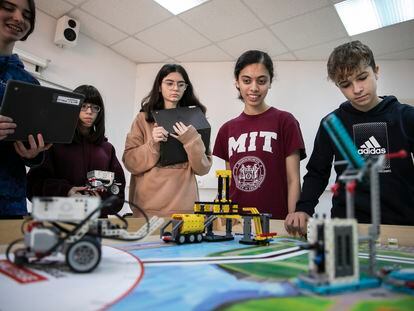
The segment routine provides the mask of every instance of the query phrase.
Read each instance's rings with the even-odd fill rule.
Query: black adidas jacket
[[[360,154],[367,156],[384,153],[392,153],[404,149],[410,154],[406,159],[392,159],[387,162],[384,171],[380,173],[381,208],[381,223],[386,224],[414,225],[414,166],[413,162],[414,144],[414,107],[399,103],[395,96],[385,96],[380,103],[368,112],[362,112],[353,108],[349,101],[345,102],[333,112],[341,120],[354,142]],[[307,173],[304,177],[301,195],[296,207],[296,211],[302,211],[312,215],[320,197],[327,186],[329,179],[333,162],[343,160],[343,158],[328,135],[321,121],[315,140],[312,154],[307,165]],[[366,223],[371,223],[371,214],[369,185],[366,181],[358,184],[355,197],[355,215],[359,222]],[[346,195],[344,185],[342,184],[338,196],[332,197],[332,208],[331,213],[332,217],[346,217]],[[334,167],[338,178],[345,169],[347,165],[339,165]]]

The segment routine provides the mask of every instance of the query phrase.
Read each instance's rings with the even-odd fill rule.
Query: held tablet
[[[7,84],[0,110],[0,115],[10,117],[17,126],[14,133],[7,136],[4,140],[11,141],[28,141],[28,135],[32,134],[35,138],[38,133],[42,134],[45,143],[71,143],[78,122],[80,109],[84,99],[84,95],[57,89],[36,85],[14,80],[10,80]]]
[[[173,125],[177,122],[181,121],[186,125],[193,125],[200,134],[206,149],[206,153],[208,153],[209,149],[211,127],[205,116],[199,107],[191,106],[187,107],[181,107],[170,109],[158,110],[153,112],[153,116],[157,124],[164,127],[164,129],[170,133],[174,133]],[[161,166],[165,166],[188,161],[188,158],[183,146],[179,141],[170,135],[169,135],[167,141],[160,144],[160,158],[159,163]]]

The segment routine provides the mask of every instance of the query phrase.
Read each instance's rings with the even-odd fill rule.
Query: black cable
[[[139,211],[140,211],[143,216],[145,219],[147,226],[147,231],[145,236],[149,234],[149,228],[150,230],[149,225],[150,225],[149,223],[149,219],[147,215],[143,209],[142,209],[137,205],[136,204],[129,201],[125,201],[125,203],[127,203],[131,206],[135,208]]]
[[[121,229],[127,230],[128,228],[128,223],[125,218],[117,214],[113,215],[115,216],[124,223],[124,227]],[[124,202],[126,202],[125,200]]]
[[[11,263],[13,263],[10,259],[9,254],[12,247],[16,244],[22,241],[24,241],[24,239],[22,238],[20,239],[18,239],[9,244],[9,246],[7,247],[5,255],[6,255],[6,259]]]
[[[140,211],[143,216],[145,220],[146,229],[146,234],[138,238],[132,238],[132,239],[116,237],[98,235],[96,234],[88,234],[90,235],[107,239],[122,241],[137,241],[141,240],[150,234],[150,224],[149,219],[147,215],[144,210],[134,203],[125,200],[124,203],[126,203],[135,208],[139,211]],[[125,218],[116,214],[116,216],[120,219],[126,224],[126,229],[128,226],[128,224]]]
[[[50,249],[42,254],[37,255],[36,262],[43,258],[55,252],[57,248],[63,244],[68,238],[76,234],[82,226],[86,223],[98,212],[102,209],[106,207],[110,206],[115,203],[115,201],[119,199],[117,196],[113,195],[104,201],[84,219],[78,224],[71,222],[62,222],[64,223],[75,226],[71,231],[58,224],[57,222],[50,222],[53,226],[65,234],[63,237],[59,237],[58,242],[53,245]],[[147,227],[146,234],[139,238],[129,239],[117,237],[112,237],[104,236],[101,234],[95,234],[88,231],[88,235],[103,238],[115,240],[126,241],[137,241],[142,239],[148,235],[150,231],[150,224],[149,219],[147,215],[144,210],[134,203],[128,201],[124,201],[124,203],[127,203],[134,208],[140,211],[144,217]],[[25,240],[23,239],[18,239],[9,244],[6,250],[6,257],[9,262],[11,262],[9,255],[11,248],[16,244]],[[121,216],[116,214],[115,216],[119,219],[124,223],[124,230],[128,229],[128,223],[125,218]],[[26,220],[22,223],[21,230],[24,235],[23,225],[29,220]]]
[[[28,218],[24,220],[21,225],[20,229],[22,234],[25,234],[24,227],[24,225],[30,221],[32,219]]]
[[[52,227],[53,226],[62,232],[67,233],[71,231],[67,229],[62,226],[58,223],[54,221],[49,223],[51,223]],[[62,223],[69,225],[74,225],[74,223],[64,222]]]
[[[115,196],[111,196],[100,204],[99,205],[99,206],[83,220],[78,224],[75,227],[72,231],[66,233],[66,236],[62,238],[62,237],[58,239],[58,242],[54,245],[47,251],[42,254],[37,255],[37,260],[39,260],[47,256],[55,251],[59,246],[63,244],[63,242],[71,236],[75,235],[80,228],[96,213],[102,209],[102,208],[107,206],[108,203],[113,204],[113,202],[118,198]],[[17,242],[22,239],[20,239],[11,243],[11,245],[15,244]],[[10,250],[10,246],[9,245],[8,250]]]
[[[62,238],[60,238],[58,242],[46,252],[44,253],[46,254],[41,255],[39,259],[43,258],[43,257],[47,256],[47,254],[53,253],[63,242],[71,236],[75,235],[82,226],[92,218],[92,216],[105,207],[106,207],[110,204],[111,205],[119,198],[116,196],[111,196],[104,201],[83,220],[78,224],[75,227],[72,231],[68,232],[66,236]]]

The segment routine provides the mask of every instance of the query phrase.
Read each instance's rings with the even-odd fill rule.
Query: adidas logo
[[[386,149],[381,147],[381,146],[375,138],[374,136],[371,136],[365,143],[361,145],[359,150],[358,151],[359,154],[369,155],[370,154],[376,154],[376,155],[380,154],[384,154],[386,153]]]

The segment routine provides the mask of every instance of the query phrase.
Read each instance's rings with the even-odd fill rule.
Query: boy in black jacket
[[[414,107],[399,103],[396,97],[392,96],[378,97],[377,92],[378,67],[375,62],[372,52],[369,47],[358,41],[354,41],[336,47],[330,56],[327,65],[328,75],[348,100],[340,105],[333,113],[341,120],[354,142],[360,154],[366,157],[396,152],[402,149],[406,150],[409,154],[408,158],[387,160],[384,168],[380,173],[381,207],[381,224],[414,225],[414,166],[412,157],[414,150]],[[313,214],[320,196],[326,188],[330,175],[332,162],[344,160],[342,156],[329,137],[321,122],[315,140],[312,155],[307,165],[308,172],[304,177],[302,192],[294,213],[288,215],[285,221],[285,227],[290,234],[306,234],[306,230],[308,218]],[[358,183],[355,195],[355,216],[359,222],[366,223],[371,222],[370,191],[368,183]],[[331,213],[332,217],[346,217],[346,210],[345,189],[341,186],[338,196],[333,196]],[[338,178],[345,169],[347,165],[339,165],[334,167]]]

